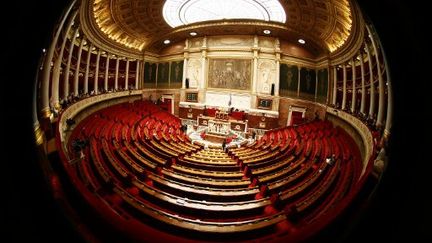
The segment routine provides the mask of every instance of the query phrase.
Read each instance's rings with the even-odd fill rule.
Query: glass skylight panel
[[[236,19],[252,19],[285,23],[286,19],[286,15],[282,6],[277,0],[195,0],[167,0],[163,8],[163,14],[164,18],[169,25],[173,27],[211,20]]]

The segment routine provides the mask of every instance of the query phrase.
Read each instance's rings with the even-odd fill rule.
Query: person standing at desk
[[[222,143],[222,148],[225,153],[226,151],[226,139],[224,139]]]

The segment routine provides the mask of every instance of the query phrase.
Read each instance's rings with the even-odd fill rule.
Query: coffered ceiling
[[[317,56],[324,55],[334,52],[346,43],[351,33],[356,20],[353,16],[353,3],[349,0],[279,0],[286,14],[286,23],[261,21],[248,19],[209,21],[180,26],[175,28],[170,27],[164,20],[162,11],[165,1],[161,0],[83,0],[88,2],[89,7],[85,8],[86,21],[92,21],[92,25],[99,34],[108,40],[136,52],[149,51],[157,51],[164,47],[163,40],[170,39],[172,43],[183,40],[190,37],[189,33],[193,30],[202,36],[209,35],[238,34],[253,34],[264,35],[262,30],[267,29],[272,30],[270,35],[288,41],[295,42],[300,38],[306,40],[306,48]]]

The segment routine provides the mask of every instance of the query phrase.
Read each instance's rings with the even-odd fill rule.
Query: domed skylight
[[[209,20],[236,19],[252,19],[268,21],[273,21],[282,23],[286,23],[286,15],[284,10],[278,0],[198,0],[167,0],[163,7],[163,16],[166,22],[172,27],[176,27]]]

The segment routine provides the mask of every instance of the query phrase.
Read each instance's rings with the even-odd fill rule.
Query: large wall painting
[[[208,88],[228,89],[249,90],[251,85],[251,59],[209,59],[208,84]]]

